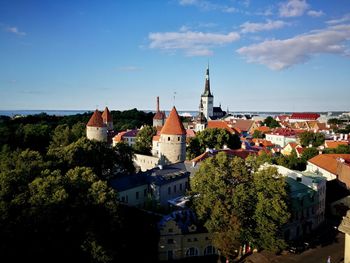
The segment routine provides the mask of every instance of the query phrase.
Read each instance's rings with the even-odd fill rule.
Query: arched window
[[[204,255],[211,255],[216,253],[215,250],[215,248],[214,247],[210,245],[211,246],[207,246],[204,251]]]
[[[189,257],[194,256],[198,256],[198,249],[193,247],[189,248],[186,252],[186,256]]]

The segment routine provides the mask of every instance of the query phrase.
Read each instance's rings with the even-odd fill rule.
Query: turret
[[[87,138],[90,140],[95,140],[100,141],[107,142],[107,127],[105,123],[104,124],[103,119],[100,112],[96,109],[86,126],[86,130]]]
[[[186,131],[182,123],[175,107],[173,107],[160,133],[160,148],[159,153],[161,158],[167,163],[176,163],[185,161],[186,157]]]
[[[111,114],[108,108],[109,107],[105,107],[105,109],[103,113],[102,114],[102,118],[104,123],[106,124],[107,128],[108,131],[112,131],[113,129],[113,119]]]
[[[155,116],[153,118],[153,126],[156,127],[162,127],[164,125],[166,116],[164,111],[160,111],[159,102],[159,97],[157,97],[156,112]]]
[[[206,128],[207,122],[207,120],[203,113],[203,106],[202,99],[200,100],[199,111],[197,118],[196,116],[195,123],[196,123],[195,127],[195,131],[198,132],[198,131],[202,131]]]

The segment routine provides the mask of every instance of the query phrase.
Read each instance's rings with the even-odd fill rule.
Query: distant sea
[[[0,110],[0,115],[3,115],[13,117],[17,115],[22,116],[33,115],[43,113],[50,115],[63,116],[79,114],[82,114],[87,112],[92,113],[92,111],[90,110]],[[265,116],[263,117],[270,116],[274,116],[284,114],[289,114],[292,112],[266,112],[260,111],[262,112],[252,111],[251,112],[245,111],[230,111],[230,114],[237,115],[248,115]],[[188,110],[190,111],[178,111],[181,116],[196,116],[198,113],[198,111],[194,111]],[[338,112],[333,111],[331,115],[336,116],[341,114],[342,112],[338,111]],[[330,112],[318,112],[321,114],[326,114],[330,115]],[[147,113],[150,112],[154,112],[156,111],[148,110],[142,110]],[[166,115],[168,116],[170,112],[171,111],[165,111]]]

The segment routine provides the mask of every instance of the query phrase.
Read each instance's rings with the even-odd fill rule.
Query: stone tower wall
[[[95,127],[87,126],[86,131],[87,137],[89,140],[93,140],[107,142],[107,127]]]
[[[164,155],[165,162],[170,163],[176,163],[185,161],[186,157],[186,135],[172,135],[162,134],[160,137],[160,153],[163,157]]]

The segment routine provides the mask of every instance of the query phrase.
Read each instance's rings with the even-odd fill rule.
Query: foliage
[[[273,117],[269,116],[264,120],[263,124],[264,122],[264,125],[270,128],[273,128],[280,127],[280,125],[277,120],[276,121]]]
[[[289,169],[303,171],[306,169],[306,162],[305,160],[301,158],[301,159],[298,158],[295,149],[293,149],[290,155],[286,156],[280,155],[275,158],[273,162],[277,164],[285,167]]]
[[[342,124],[342,121],[339,119],[335,118],[331,118],[326,122],[331,125],[335,125]]]
[[[155,127],[149,125],[145,125],[138,133],[135,139],[135,143],[134,148],[135,152],[140,154],[151,155],[152,141],[153,135],[154,137],[157,133],[157,131]]]
[[[305,148],[302,153],[302,156],[301,157],[304,162],[306,162],[310,159],[319,154],[319,150],[318,152],[317,148],[313,147],[308,147],[310,148]]]
[[[303,147],[308,147],[306,146],[312,145],[312,147],[317,147],[323,144],[325,140],[325,138],[324,134],[305,131],[305,132],[302,133],[298,135],[300,143]]]
[[[231,149],[236,149],[240,148],[241,144],[239,137],[235,134],[231,134],[224,129],[214,128],[208,128],[196,134],[196,139],[190,139],[189,144],[187,148],[187,156],[191,159],[203,153],[207,148],[214,149],[222,149],[225,145]]]
[[[350,145],[340,145],[336,148],[328,148],[324,150],[324,153],[329,154],[350,154]]]
[[[287,187],[283,177],[280,176],[275,168],[266,168],[262,170],[253,169],[257,167],[254,163],[254,156],[247,162],[237,157],[231,159],[223,153],[220,153],[214,157],[206,159],[201,165],[191,182],[191,188],[195,196],[193,202],[193,206],[199,217],[203,221],[209,232],[214,233],[214,243],[226,257],[234,257],[236,251],[242,243],[249,242],[256,247],[272,251],[276,251],[284,247],[285,243],[281,237],[282,226],[288,221],[290,215],[287,206]]]
[[[113,120],[114,130],[119,131],[130,129],[140,128],[143,125],[152,125],[153,120],[153,116],[154,114],[152,112],[146,113],[142,111],[138,111],[135,107],[134,109],[123,111],[111,111],[111,113]]]
[[[263,139],[265,138],[265,134],[262,132],[258,130],[254,130],[252,137],[254,138],[258,138]]]

